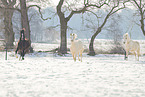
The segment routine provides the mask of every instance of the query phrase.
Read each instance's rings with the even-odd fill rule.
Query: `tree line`
[[[128,8],[126,7],[133,6],[137,11],[137,15],[140,17],[139,24],[137,23],[140,27],[142,31],[143,34],[145,35],[144,21],[145,17],[145,1],[143,0],[59,0],[58,4],[55,6],[56,10],[56,12],[55,12],[59,19],[60,25],[60,42],[59,53],[64,54],[68,53],[67,52],[67,35],[68,23],[75,14],[85,14],[89,13],[95,16],[97,20],[99,18],[100,18],[96,12],[97,11],[101,9],[102,9],[108,13],[104,16],[103,15],[103,19],[100,23],[99,22],[97,27],[94,31],[94,33],[91,37],[91,39],[89,45],[89,55],[95,55],[94,46],[94,41],[97,35],[101,32],[103,28],[106,24],[109,18],[110,18],[115,14],[123,9]],[[26,30],[26,39],[27,37],[30,41],[31,39],[30,26],[28,18],[28,12],[29,8],[33,7],[37,8],[41,18],[44,20],[48,20],[52,18],[52,17],[43,18],[43,14],[41,12],[41,7],[44,7],[38,4],[41,2],[47,6],[51,6],[52,1],[50,0],[1,0],[0,3],[0,10],[3,16],[5,41],[10,49],[13,45],[14,39],[15,32],[14,34],[13,27],[12,19],[14,11],[18,11],[21,15],[21,28],[25,28]]]

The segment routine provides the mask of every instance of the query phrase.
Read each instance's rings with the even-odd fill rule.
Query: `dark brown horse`
[[[20,33],[20,38],[18,42],[16,51],[15,52],[17,58],[17,53],[21,54],[20,55],[20,56],[19,60],[24,60],[24,57],[27,52],[29,52],[30,42],[29,40],[25,39],[25,34],[24,33],[25,29],[23,28]],[[21,58],[22,56],[22,59]]]

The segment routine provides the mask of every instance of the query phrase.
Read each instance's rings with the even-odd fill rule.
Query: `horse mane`
[[[124,37],[127,38],[126,40],[127,43],[128,45],[131,40],[128,33],[126,33],[125,32]]]

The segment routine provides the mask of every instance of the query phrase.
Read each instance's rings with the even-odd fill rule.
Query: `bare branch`
[[[16,4],[16,0],[11,0],[13,1],[9,0],[9,4],[10,2],[9,6],[14,6]]]
[[[60,24],[59,24],[55,26],[49,26],[48,29],[52,28],[56,28],[60,26]]]
[[[136,5],[139,11],[140,17],[141,18],[140,21],[141,26],[140,24],[141,28],[141,29],[144,35],[145,35],[145,31],[144,20],[145,19],[144,15],[145,11],[143,9],[144,5],[144,3],[142,7],[142,5],[143,1],[141,0],[140,0],[140,4],[138,4],[136,0],[133,0],[134,4],[135,2],[135,7]]]
[[[30,22],[34,15],[35,15],[37,14],[34,14],[30,16],[29,22]]]
[[[9,3],[5,0],[1,0],[4,6],[7,6],[8,4]]]
[[[57,11],[58,13],[62,13],[61,10],[61,8],[63,4],[64,0],[60,0],[58,5],[57,6]]]
[[[0,6],[0,9],[5,9],[16,10],[20,12],[20,9],[12,7],[16,4],[16,0],[9,1],[9,2],[8,4],[7,0],[1,0],[3,5],[5,6]]]
[[[111,15],[117,12],[122,9],[126,8],[125,3],[129,2],[131,0],[126,0],[128,1],[123,2],[123,7],[121,7],[114,11],[109,15]],[[114,9],[116,8],[119,7],[119,2],[121,1],[118,1],[117,5],[112,8]]]
[[[41,11],[41,7],[40,7],[37,5],[31,5],[26,8],[28,9],[32,7],[37,7],[39,9],[39,13],[40,13],[42,21],[43,20],[47,20],[52,18],[49,17],[45,19],[44,19],[42,14]]]
[[[95,13],[89,10],[86,10],[89,12],[93,14],[98,18],[102,18],[100,17]]]
[[[137,7],[140,9],[140,7],[138,3],[137,4],[136,0],[133,0]]]
[[[71,17],[75,14],[83,13],[88,10],[87,9],[87,8],[92,7],[100,8],[106,4],[107,5],[106,1],[105,3],[106,0],[104,1],[105,2],[100,5],[100,6],[92,4],[88,4],[88,2],[87,0],[87,4],[85,4],[85,5],[82,9],[78,10],[73,10],[70,14],[66,19],[68,21],[69,21]]]
[[[19,12],[20,12],[20,9],[16,8],[8,8],[0,6],[0,9],[5,9],[16,10]]]

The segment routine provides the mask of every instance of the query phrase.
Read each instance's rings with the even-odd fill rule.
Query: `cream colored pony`
[[[76,61],[77,54],[78,56],[78,60],[82,62],[82,54],[84,50],[83,43],[79,40],[75,40],[77,37],[77,35],[73,33],[70,34],[71,42],[70,51],[73,57],[74,61]],[[81,59],[79,57],[80,55]]]
[[[139,61],[140,50],[140,46],[139,42],[131,40],[127,32],[126,34],[125,34],[123,36],[124,41],[123,39],[124,42],[123,43],[125,44],[126,58],[128,58],[128,53],[130,52],[134,54],[136,59],[136,54],[138,57],[137,61],[138,60]]]

